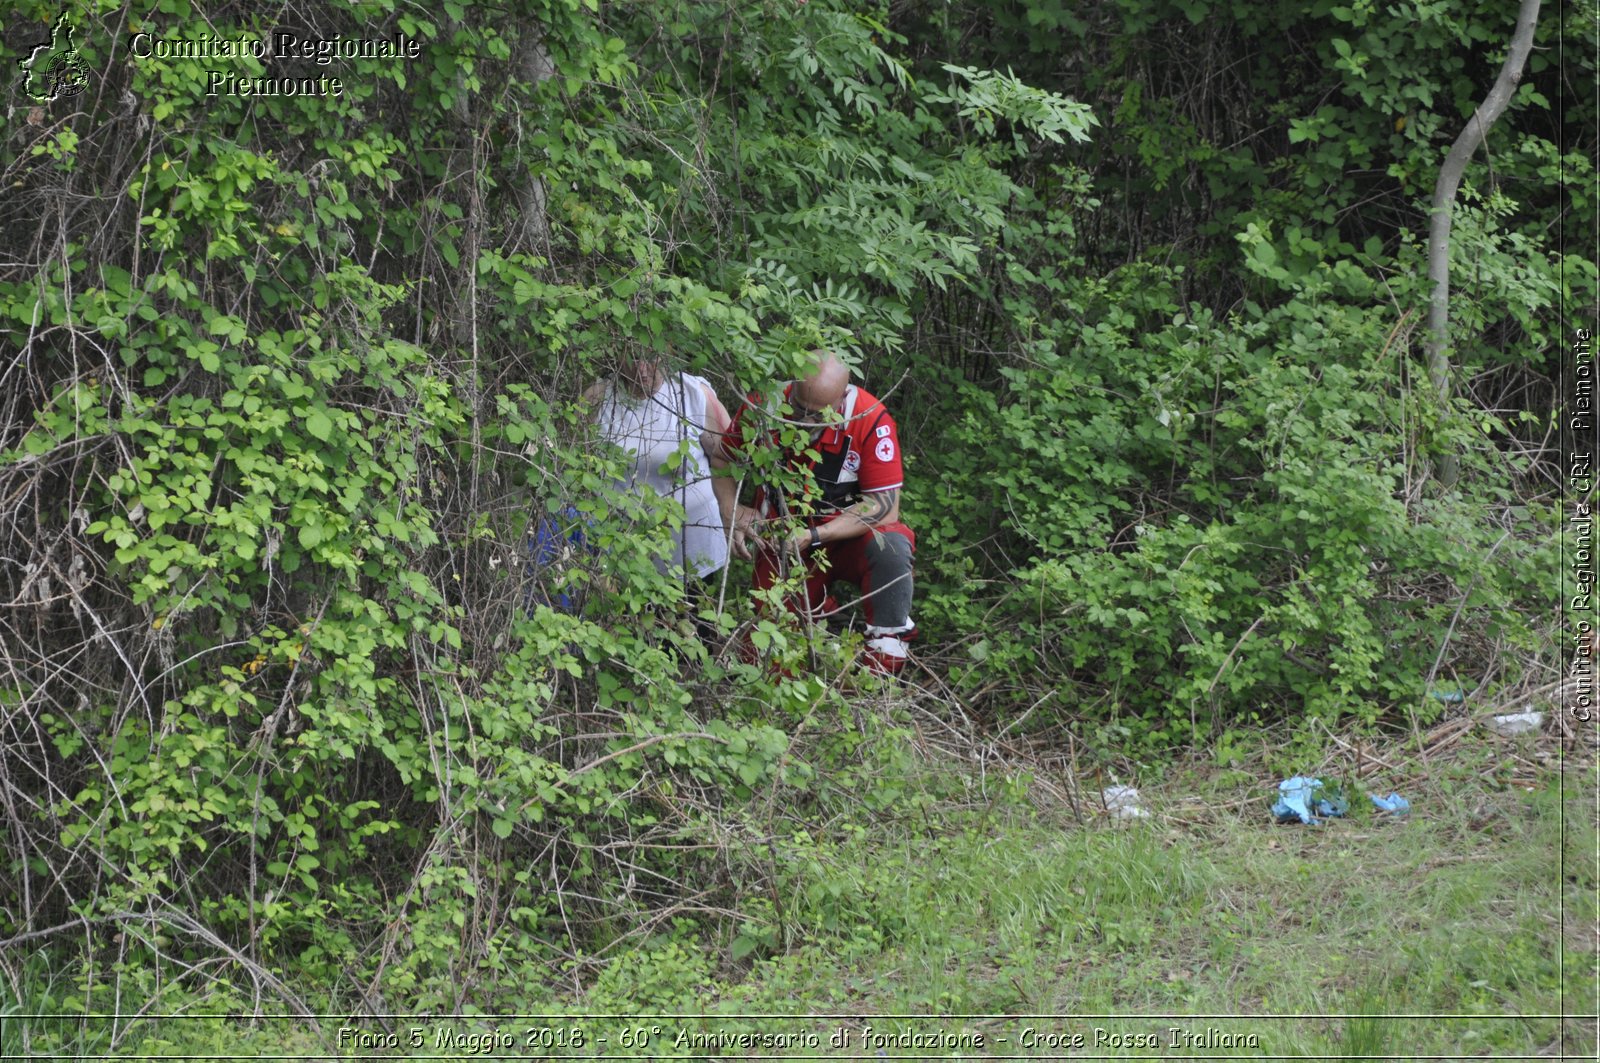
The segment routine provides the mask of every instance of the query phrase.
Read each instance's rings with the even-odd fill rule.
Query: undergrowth
[[[1098,814],[1085,823],[1030,784],[1021,765],[976,777],[949,764],[902,756],[913,732],[889,728],[859,746],[876,782],[842,783],[800,820],[750,803],[733,859],[769,867],[772,890],[743,897],[737,911],[684,913],[641,937],[571,987],[534,989],[513,967],[444,1026],[461,1036],[488,1036],[511,1025],[470,1015],[545,1015],[544,1026],[583,1040],[562,1050],[577,1055],[622,1054],[622,1039],[664,1057],[693,1055],[688,1035],[826,1037],[846,1028],[854,1038],[939,1031],[1018,1039],[1031,1028],[1033,1049],[1008,1041],[1021,1054],[1046,1054],[1041,1037],[1102,1036],[1102,1054],[1136,1056],[1140,1039],[1209,1030],[1256,1038],[1260,1054],[1333,1057],[1593,1051],[1594,1023],[1555,1015],[1582,1012],[1597,990],[1592,932],[1596,888],[1594,766],[1577,762],[1525,789],[1482,780],[1482,747],[1433,766],[1438,779],[1407,785],[1413,813],[1397,820],[1356,802],[1349,818],[1315,827],[1271,823],[1269,782],[1243,788],[1209,768],[1187,767],[1142,793],[1152,817],[1119,822]],[[313,1035],[304,1022],[151,1021],[121,1033],[127,1051],[329,1045],[332,1025]],[[205,995],[178,994],[162,1010],[217,1014],[247,1005],[247,993],[215,985]],[[916,814],[874,809],[860,795],[881,783],[918,797]],[[107,1034],[90,1026],[62,1047],[104,1048]],[[888,1055],[929,1055],[903,1040],[883,1041]],[[50,1043],[47,1025],[33,1024],[31,1045]],[[359,1008],[359,1000],[329,998],[329,1011]],[[440,1025],[418,1020],[432,1039]]]

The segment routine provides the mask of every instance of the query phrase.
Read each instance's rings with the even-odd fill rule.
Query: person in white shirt
[[[725,467],[720,442],[731,418],[708,381],[686,372],[668,372],[657,357],[637,357],[624,361],[619,373],[592,386],[583,395],[604,438],[633,454],[634,462],[627,481],[679,501],[686,517],[669,554],[656,562],[663,571],[678,565],[687,579],[703,579],[722,569],[728,561],[728,525],[734,514],[736,483],[731,477],[715,475],[716,468]],[[680,461],[680,447],[687,456]]]

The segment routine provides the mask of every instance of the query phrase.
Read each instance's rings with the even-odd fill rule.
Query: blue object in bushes
[[[530,611],[538,599],[561,612],[572,613],[578,609],[574,595],[564,591],[551,596],[544,590],[547,580],[559,574],[549,571],[577,551],[594,552],[594,547],[588,542],[588,533],[593,521],[573,506],[567,505],[556,513],[542,518],[535,528],[528,544],[530,560],[534,567],[534,582],[529,591],[527,606]]]

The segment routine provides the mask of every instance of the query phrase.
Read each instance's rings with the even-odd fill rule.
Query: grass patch
[[[1118,1042],[1153,1036],[1170,1055],[1171,1027],[1203,1039],[1254,1031],[1262,1054],[1357,1056],[1593,1052],[1594,1022],[1550,1016],[1587,1011],[1595,992],[1592,917],[1587,942],[1571,925],[1593,915],[1595,806],[1588,773],[1529,792],[1455,780],[1412,795],[1414,813],[1393,821],[1356,804],[1352,817],[1316,828],[1270,824],[1266,799],[1196,821],[1178,806],[1150,821],[1086,829],[1019,804],[949,816],[931,838],[926,828],[897,834],[887,827],[839,847],[839,864],[868,870],[862,885],[878,926],[898,928],[884,948],[845,962],[820,939],[803,951],[760,964],[724,995],[779,1011],[814,1008],[871,1014],[1050,1014],[1087,1016],[1057,1024]],[[1237,800],[1237,789],[1208,793],[1206,779],[1178,779],[1148,795],[1157,809],[1163,792],[1186,793],[1190,809]],[[1236,1020],[1131,1020],[1114,1016],[1209,1014],[1302,1017]],[[1397,1015],[1465,1015],[1461,1018],[1401,1019]],[[1249,1054],[1249,1048],[1222,1047],[1214,1054]]]
[[[1414,811],[1402,820],[1376,815],[1357,792],[1350,818],[1313,828],[1269,822],[1270,787],[1256,782],[1256,799],[1242,800],[1238,774],[1177,774],[1143,790],[1153,818],[1115,823],[1038,808],[1020,777],[989,775],[981,784],[903,757],[872,785],[898,793],[888,804],[791,809],[782,822],[812,826],[774,834],[748,857],[778,870],[772,894],[746,898],[741,919],[679,919],[614,960],[576,994],[506,982],[479,1010],[572,1015],[613,1012],[705,1015],[697,1020],[551,1022],[585,1035],[564,1054],[690,1056],[711,1051],[683,1034],[797,1038],[787,1044],[723,1042],[722,1055],[843,1053],[928,1058],[993,1054],[1192,1058],[1250,1055],[1350,1058],[1594,1053],[1595,1024],[1588,1014],[1595,999],[1596,810],[1593,767],[1547,777],[1533,790],[1506,786],[1473,766],[1440,769],[1431,783],[1407,791]],[[153,1054],[314,1052],[330,1044],[336,1025],[315,1036],[293,1021],[250,1026],[222,1021],[164,1024],[122,1041],[121,1051]],[[462,1018],[447,1026],[450,1035],[527,1034],[533,1027]],[[404,1035],[386,1054],[438,1054],[438,1026],[432,1023],[415,1049]],[[826,1019],[751,1019],[736,1015],[826,1013]],[[4,1023],[6,1052],[23,1048],[14,1023]],[[37,970],[60,990],[66,972]]]

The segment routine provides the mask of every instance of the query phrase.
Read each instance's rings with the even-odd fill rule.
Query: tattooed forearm
[[[854,511],[857,517],[867,526],[874,527],[884,523],[892,523],[898,516],[899,489],[890,489],[866,495]]]

